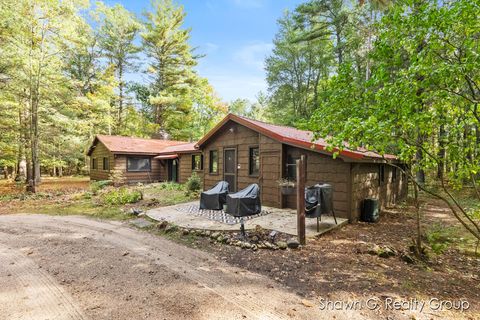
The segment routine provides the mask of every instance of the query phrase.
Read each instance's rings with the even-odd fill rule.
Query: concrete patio
[[[198,205],[198,201],[171,206],[158,208],[147,211],[146,215],[152,219],[159,221],[165,220],[178,226],[184,228],[217,231],[238,231],[241,224],[234,224],[232,225],[209,219],[205,217],[192,214],[180,211],[182,206]],[[296,211],[291,209],[281,209],[263,206],[262,209],[269,212],[269,214],[259,216],[245,222],[245,226],[246,230],[254,229],[256,225],[260,225],[262,228],[276,231],[292,235],[297,235],[296,223]],[[317,232],[317,223],[316,219],[306,219],[306,236],[310,238],[315,237],[342,226],[348,223],[348,219],[337,218],[337,225],[332,216],[323,216],[320,222],[319,232]]]

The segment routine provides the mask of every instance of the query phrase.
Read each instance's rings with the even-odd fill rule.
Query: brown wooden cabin
[[[312,142],[313,136],[311,132],[267,123],[229,114],[197,143],[188,143],[176,141],[153,140],[108,136],[97,136],[88,154],[91,158],[91,180],[108,179],[111,167],[121,171],[128,182],[174,181],[184,183],[194,171],[202,178],[205,191],[214,186],[218,181],[225,180],[229,182],[231,191],[237,191],[253,183],[257,183],[261,188],[262,204],[279,208],[296,208],[295,195],[283,195],[278,181],[282,179],[294,180],[296,170],[295,161],[302,155],[306,155],[307,169],[307,185],[313,185],[320,182],[332,184],[334,191],[334,208],[337,215],[355,221],[360,217],[362,200],[369,197],[379,198],[381,208],[397,202],[407,195],[407,179],[401,172],[386,162],[396,162],[395,156],[382,155],[366,150],[342,150],[335,159],[326,149],[327,144],[322,138]],[[145,171],[128,170],[133,169],[143,168]]]
[[[94,140],[87,154],[90,158],[90,180],[107,180],[111,179],[119,180],[125,183],[135,183],[140,182],[144,183],[164,181],[171,181],[183,183],[190,177],[195,168],[193,167],[192,158],[198,159],[195,164],[201,163],[201,151],[195,149],[195,143],[190,143],[179,141],[135,138],[120,136],[97,135]],[[160,156],[160,151],[167,151],[167,154]],[[168,152],[174,149],[171,147],[175,147],[176,153]],[[198,174],[201,176],[201,169]]]
[[[383,156],[366,150],[342,150],[334,160],[331,153],[326,150],[326,143],[322,138],[312,142],[313,136],[311,132],[288,127],[270,124],[230,114],[197,143],[197,147],[203,151],[206,166],[203,173],[204,189],[210,189],[219,179],[228,181],[233,191],[241,189],[252,183],[258,183],[261,188],[262,204],[282,208],[296,208],[295,195],[283,195],[278,180],[283,179],[295,180],[296,161],[302,155],[306,155],[307,185],[313,185],[320,182],[332,184],[334,191],[334,208],[337,215],[354,221],[360,217],[362,201],[368,197],[378,198],[381,208],[395,203],[406,196],[407,190],[406,177],[393,167],[385,163],[388,161],[396,161],[394,156],[388,155]]]

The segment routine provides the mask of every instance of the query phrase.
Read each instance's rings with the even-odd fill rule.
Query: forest
[[[343,0],[308,0],[278,19],[278,32],[273,40],[273,50],[264,62],[268,91],[258,93],[257,101],[238,99],[229,103],[221,100],[206,78],[200,77],[195,68],[201,56],[189,43],[191,30],[182,26],[186,13],[181,6],[169,0],[155,0],[140,18],[118,4],[111,7],[99,2],[93,4],[79,0],[2,0],[0,11],[0,165],[6,174],[18,175],[22,163],[26,164],[26,180],[33,192],[41,172],[53,175],[86,173],[88,169],[85,152],[94,135],[99,133],[146,137],[165,137],[194,142],[228,112],[314,131],[317,136],[326,137],[332,148],[362,147],[386,154],[396,154],[404,163],[417,191],[432,192],[446,202],[473,234],[480,235],[478,223],[456,200],[451,192],[466,188],[480,198],[479,182],[480,166],[480,55],[480,1],[390,0],[357,1]],[[125,73],[139,72],[149,78],[147,83],[126,82]],[[432,185],[443,190],[441,195],[426,185]],[[147,63],[139,64],[140,56],[146,57]]]

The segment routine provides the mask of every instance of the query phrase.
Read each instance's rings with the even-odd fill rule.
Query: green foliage
[[[102,195],[103,200],[106,204],[113,205],[121,205],[131,203],[135,203],[139,201],[143,198],[142,192],[138,190],[134,189],[130,189],[126,187],[122,187],[118,188],[115,188]]]
[[[160,189],[161,190],[174,191],[178,191],[183,190],[183,186],[181,184],[173,182],[162,182],[164,183],[160,183],[156,188]]]
[[[26,161],[31,169],[41,164],[44,171],[68,174],[78,174],[87,172],[85,152],[96,134],[115,134],[150,137],[162,130],[172,138],[197,139],[208,130],[226,111],[226,107],[217,96],[207,80],[199,77],[193,69],[197,61],[188,43],[190,30],[181,27],[185,14],[182,9],[169,1],[154,2],[154,12],[147,13],[146,27],[130,12],[120,5],[108,6],[100,2],[89,8],[86,0],[48,1],[4,0],[0,8],[0,129],[0,166],[14,167],[21,161]],[[141,50],[149,56],[152,63],[147,72],[154,77],[153,85],[127,84],[124,78],[125,73],[140,72],[135,59]],[[160,55],[155,55],[156,50],[165,47],[170,49]],[[141,30],[144,42],[139,41]],[[36,159],[29,161],[33,153]]]
[[[202,186],[202,182],[200,177],[198,176],[196,172],[194,172],[189,178],[186,183],[185,186],[186,189],[188,193],[197,193],[201,190]]]
[[[112,180],[102,180],[98,181],[92,182],[90,184],[90,191],[95,194],[96,194],[101,190],[108,186],[110,186],[114,183],[113,182]]]
[[[434,253],[438,254],[442,254],[446,250],[447,250],[452,243],[455,236],[455,228],[446,228],[439,225],[434,225],[431,229],[427,230],[426,235],[427,240],[432,249]]]

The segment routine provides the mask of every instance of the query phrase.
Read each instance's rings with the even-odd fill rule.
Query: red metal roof
[[[182,141],[151,139],[136,138],[132,137],[105,135],[97,135],[88,152],[88,155],[90,155],[98,141],[104,144],[107,149],[114,153],[121,154],[149,154],[154,155],[158,154],[167,147],[175,145],[182,145],[187,143]]]
[[[200,147],[206,143],[223,125],[229,121],[233,121],[249,128],[275,140],[283,143],[315,151],[330,153],[326,150],[327,142],[323,139],[317,139],[313,141],[313,133],[310,131],[301,130],[290,127],[272,124],[232,114],[228,114],[225,118],[199,141],[197,145]],[[358,160],[379,159],[386,159],[393,160],[397,158],[392,155],[383,155],[364,149],[351,150],[349,149],[340,150],[340,156]]]

